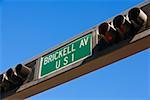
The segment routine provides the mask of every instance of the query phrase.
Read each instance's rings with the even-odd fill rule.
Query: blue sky
[[[7,69],[25,61],[28,59],[40,54],[44,51],[53,47],[65,41],[106,20],[112,17],[133,6],[143,2],[143,0],[86,0],[77,1],[61,0],[4,0],[0,2],[0,32],[0,72],[6,71]],[[139,53],[110,65],[104,68],[88,74],[52,89],[41,93],[27,99],[31,100],[50,100],[48,99],[57,100],[148,100],[150,97],[150,68],[150,57],[149,59],[150,50],[146,50]]]

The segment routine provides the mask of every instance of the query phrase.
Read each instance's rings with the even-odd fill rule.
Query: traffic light
[[[135,36],[141,28],[146,26],[148,18],[146,14],[139,8],[132,8],[127,14],[123,15],[119,15],[113,18],[114,19],[110,22],[105,22],[99,25],[98,28],[98,35],[99,39],[98,44],[100,49],[103,49],[108,47],[114,44],[116,44],[121,41],[128,39],[131,37]]]
[[[21,86],[24,82],[28,81],[28,80],[30,76],[32,71],[31,68],[28,67],[21,64],[19,64],[13,69],[11,68],[6,71],[6,73],[1,74],[0,77],[0,81],[1,95],[9,94],[10,91],[15,90]]]

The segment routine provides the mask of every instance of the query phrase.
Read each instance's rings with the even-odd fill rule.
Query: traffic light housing
[[[104,49],[120,42],[128,39],[131,38],[137,34],[139,30],[143,27],[146,27],[148,22],[148,18],[145,12],[143,11],[139,8],[135,7],[135,8],[130,9],[127,14],[121,15],[119,15],[115,17],[110,21],[106,22],[104,22],[98,26],[97,30],[99,31],[97,31],[98,37],[98,45],[100,50]]]
[[[32,71],[31,68],[28,67],[24,65],[20,64],[19,64],[13,69],[11,68],[6,71],[6,73],[1,74],[0,77],[0,81],[1,95],[5,95],[3,96],[10,94],[11,94],[12,90],[14,92],[16,90],[22,85],[30,79]]]

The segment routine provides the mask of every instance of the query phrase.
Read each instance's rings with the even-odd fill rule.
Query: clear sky
[[[78,0],[71,1],[67,0],[4,0],[0,2],[0,73],[6,71],[7,69],[25,61],[30,58],[42,53],[44,51],[58,45],[63,42],[100,23],[134,6],[144,1],[142,0]],[[110,65],[104,68],[88,74],[47,91],[41,93],[27,99],[32,100],[150,100],[150,53],[150,49],[149,49],[117,62]]]

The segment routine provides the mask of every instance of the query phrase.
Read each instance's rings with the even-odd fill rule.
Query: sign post
[[[69,66],[70,65],[71,65],[84,59],[90,56],[91,54],[92,56],[92,34],[89,34],[85,35],[85,36],[78,39],[72,42],[67,45],[60,48],[55,51],[54,51],[47,55],[40,58],[40,65],[39,78],[42,78],[55,72]]]

